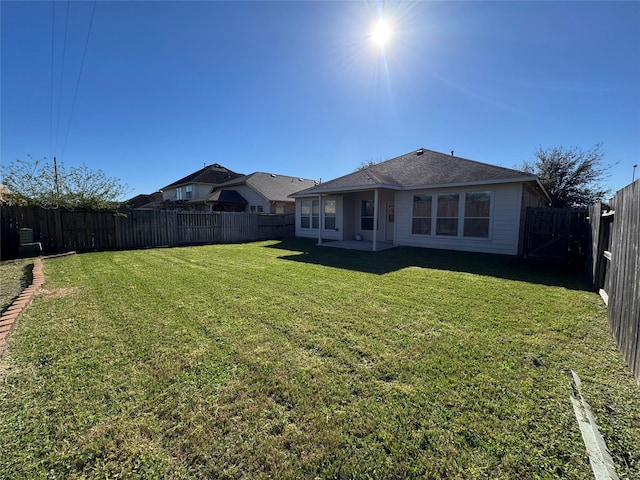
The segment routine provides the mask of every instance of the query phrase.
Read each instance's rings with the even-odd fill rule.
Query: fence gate
[[[588,226],[586,222],[587,210],[581,210],[539,207],[529,207],[526,212],[524,250],[524,257],[528,259],[535,259],[560,263],[581,262],[587,250],[588,235],[587,237]]]
[[[200,244],[213,243],[215,239],[215,217],[211,213],[205,212],[178,212],[176,220],[177,235],[176,244]]]

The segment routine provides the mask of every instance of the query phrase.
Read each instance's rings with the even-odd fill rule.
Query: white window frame
[[[462,236],[466,238],[471,238],[486,239],[490,237],[491,231],[491,226],[492,200],[492,196],[490,191],[469,191],[464,193],[464,213],[462,219],[462,230],[463,228]],[[481,216],[467,216],[467,210],[466,212],[467,202],[467,197],[474,194],[487,194],[489,203],[488,208],[488,215],[480,217]],[[486,220],[486,235],[467,235],[466,232],[466,220]]]
[[[414,235],[427,236],[431,236],[433,231],[433,224],[432,226],[433,218],[433,213],[434,199],[432,194],[425,193],[421,194],[416,194],[412,195],[412,200],[411,205],[412,209],[411,224],[411,234]],[[415,216],[414,206],[416,201],[416,197],[429,197],[429,201],[431,202],[429,216]],[[423,220],[429,218],[428,226],[429,224],[429,232],[427,233],[414,232],[414,220],[419,219]]]
[[[441,192],[436,195],[436,201],[435,235],[441,237],[456,237],[460,235],[460,199],[461,195],[460,192]],[[445,197],[446,196],[450,197],[457,196],[456,215],[454,216],[447,216],[441,215],[439,210],[441,197]],[[455,221],[455,233],[442,233],[439,230],[439,220],[448,221]]]
[[[360,231],[372,231],[375,224],[374,218],[375,212],[375,204],[374,200],[362,199],[360,203]],[[365,211],[365,204],[371,204],[372,211],[371,215],[364,215]],[[365,219],[369,220],[370,218],[371,224],[371,228],[364,228],[364,221]]]
[[[323,228],[326,230],[338,230],[337,219],[337,213],[338,203],[336,199],[324,199],[323,203],[324,211],[324,217]],[[330,225],[331,222],[328,223],[327,220],[333,220],[333,226]]]
[[[459,191],[448,191],[413,193],[411,197],[411,212],[410,235],[420,237],[460,238],[478,240],[487,240],[491,238],[492,234],[492,225],[494,201],[493,190],[461,190]],[[470,217],[466,216],[466,201],[468,196],[474,194],[485,194],[489,195],[489,211],[487,217]],[[458,200],[457,217],[448,217],[438,216],[438,206],[439,198],[444,195],[458,195]],[[477,236],[465,235],[465,220],[477,220],[475,219],[487,221],[487,236]],[[431,217],[423,217],[414,216],[413,206],[416,197],[431,196]],[[456,234],[445,234],[437,232],[438,220],[455,219],[457,222]],[[430,233],[414,233],[414,220],[430,218]]]
[[[317,230],[319,227],[319,220],[320,215],[319,204],[319,199],[301,199],[300,220],[300,228],[310,230]],[[307,223],[303,221],[305,218],[309,221],[306,226],[303,224]],[[304,211],[305,209],[309,209],[307,214]]]

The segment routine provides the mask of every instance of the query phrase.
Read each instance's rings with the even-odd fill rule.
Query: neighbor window
[[[361,205],[361,230],[373,230],[374,220],[374,202],[370,200],[362,200]]]
[[[263,205],[258,205],[257,208],[257,212],[260,213],[264,213],[264,210]]]
[[[176,200],[183,200],[183,192],[182,187],[178,187],[176,190]]]
[[[459,193],[448,193],[446,194],[439,194],[437,198],[437,207],[436,230],[436,235],[454,236],[458,235],[459,198]]]
[[[412,234],[431,235],[432,204],[432,199],[431,195],[414,195],[413,198],[412,225]]]
[[[337,200],[324,200],[324,229],[332,230],[336,230],[336,222]]]
[[[319,200],[312,200],[301,200],[301,213],[300,224],[301,228],[311,228],[315,229],[319,228]]]
[[[186,200],[190,200],[192,198],[192,194],[193,186],[191,185],[187,185],[185,188],[185,198]]]
[[[486,238],[489,236],[490,204],[490,192],[470,192],[465,194],[464,227],[464,231],[463,235],[466,237],[477,237]]]

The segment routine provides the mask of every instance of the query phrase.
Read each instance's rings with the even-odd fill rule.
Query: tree
[[[3,197],[3,202],[12,204],[38,206],[46,208],[93,209],[107,209],[116,207],[119,203],[121,198],[127,193],[128,187],[120,182],[117,178],[108,177],[102,170],[91,170],[85,164],[67,169],[61,162],[48,162],[44,159],[33,159],[30,155],[28,160],[17,160],[10,164],[2,167],[2,184],[5,189]]]
[[[536,174],[539,178],[541,183],[551,198],[551,207],[565,208],[584,207],[602,200],[610,193],[610,189],[604,186],[603,182],[608,176],[607,171],[609,167],[602,164],[604,154],[601,149],[602,144],[597,144],[586,150],[576,147],[566,149],[561,146],[544,149],[540,147],[535,151],[535,160],[531,162],[524,162],[521,169],[528,173]]]
[[[357,171],[361,171],[378,164],[379,163],[384,160],[378,160],[378,161],[371,159],[370,160],[361,162],[359,166],[354,170]]]

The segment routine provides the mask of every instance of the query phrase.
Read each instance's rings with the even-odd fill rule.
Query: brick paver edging
[[[31,302],[40,288],[45,282],[43,271],[43,260],[75,254],[75,252],[65,253],[65,254],[34,258],[32,281],[31,285],[25,288],[0,317],[0,360],[6,351],[9,337],[18,320]]]

